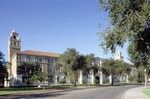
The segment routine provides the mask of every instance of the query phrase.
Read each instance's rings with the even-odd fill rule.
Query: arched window
[[[14,34],[13,38],[16,39],[16,36]]]
[[[16,46],[16,42],[14,42],[14,46]]]

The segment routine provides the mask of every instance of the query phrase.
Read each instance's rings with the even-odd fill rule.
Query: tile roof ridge
[[[60,53],[51,52],[47,52],[34,50],[24,50],[19,52],[34,52],[47,53],[54,54],[58,54]]]

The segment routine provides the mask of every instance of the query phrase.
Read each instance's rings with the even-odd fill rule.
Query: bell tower
[[[119,60],[123,60],[123,57],[121,52],[119,50],[116,56],[116,59]]]
[[[11,34],[8,41],[8,61],[11,62],[11,57],[12,57],[14,53],[19,52],[21,49],[21,41],[19,37],[18,38],[18,33],[17,32],[13,30],[11,33]]]

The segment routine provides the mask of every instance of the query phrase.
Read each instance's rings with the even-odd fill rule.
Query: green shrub
[[[62,84],[66,83],[66,80],[65,79],[61,79],[60,78],[59,83]]]
[[[87,85],[87,81],[85,80],[82,81],[83,85]]]
[[[136,78],[132,76],[129,76],[128,80],[131,82],[134,82]]]
[[[100,83],[99,82],[96,78],[94,81],[95,86],[96,85]]]
[[[104,84],[108,84],[109,83],[109,79],[108,78],[104,78],[103,82]]]

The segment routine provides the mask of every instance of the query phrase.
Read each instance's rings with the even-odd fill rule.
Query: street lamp
[[[144,69],[145,77],[145,89],[147,86],[147,78],[146,69]]]

